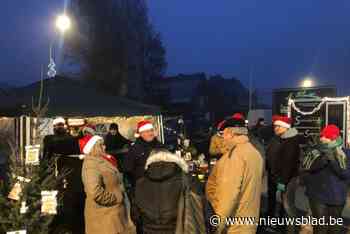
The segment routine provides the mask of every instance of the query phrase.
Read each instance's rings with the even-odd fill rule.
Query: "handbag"
[[[179,200],[178,209],[177,222],[175,234],[205,234],[206,232],[205,220],[204,218],[202,197],[192,191],[189,185],[189,181],[186,175],[184,174],[182,179],[183,183],[183,189]]]

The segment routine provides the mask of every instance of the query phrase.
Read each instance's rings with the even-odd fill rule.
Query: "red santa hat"
[[[95,135],[96,133],[96,127],[93,125],[87,124],[89,125],[84,126],[83,131],[84,132],[90,133],[91,135]]]
[[[284,116],[275,115],[274,117],[273,115],[273,124],[274,126],[278,126],[283,127],[288,129],[291,128],[292,123],[292,119],[290,117]]]
[[[140,133],[145,132],[143,131],[153,130],[154,128],[153,124],[149,121],[145,120],[144,121],[140,121],[137,126],[137,128],[135,136],[136,138],[140,137]]]
[[[86,136],[79,140],[79,144],[81,153],[85,154],[89,154],[96,143],[100,140],[104,141],[103,140],[103,138],[99,136]]]
[[[58,117],[53,120],[53,124],[54,126],[59,124],[63,124],[64,126],[65,122],[65,119],[62,117]]]
[[[223,131],[223,127],[226,121],[227,120],[225,120],[221,121],[217,126],[217,130],[220,132]]]
[[[323,138],[326,138],[332,141],[336,140],[340,135],[340,129],[335,125],[327,125],[321,132],[320,136]]]
[[[239,113],[234,113],[236,114],[232,115],[233,120],[234,119],[245,120],[245,118],[243,114]]]

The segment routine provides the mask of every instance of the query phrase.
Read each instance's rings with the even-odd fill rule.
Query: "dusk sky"
[[[331,1],[325,0],[292,1],[270,0],[221,0],[217,1],[181,0],[149,0],[150,17],[156,29],[161,33],[167,50],[168,74],[203,72],[210,74],[222,74],[226,77],[237,77],[247,85],[250,71],[252,69],[255,87],[265,89],[296,86],[304,75],[312,73],[316,78],[318,84],[336,84],[341,93],[350,95],[350,71],[350,1],[344,0]],[[48,64],[48,55],[49,39],[53,37],[52,18],[63,9],[64,1],[50,0],[33,0],[29,1],[17,0],[7,0],[7,4],[2,5],[0,17],[1,31],[0,81],[9,81],[23,83],[28,83],[39,79],[40,66]]]

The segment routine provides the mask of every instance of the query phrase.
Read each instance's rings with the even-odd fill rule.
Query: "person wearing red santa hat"
[[[276,209],[276,192],[280,191],[283,195],[286,190],[287,185],[292,179],[298,175],[300,151],[301,153],[300,145],[306,141],[298,134],[298,130],[292,127],[292,119],[286,116],[273,116],[273,125],[275,134],[275,138],[269,144],[266,151],[267,162],[268,180],[269,181],[268,188],[268,213],[270,216],[274,216]]]
[[[219,158],[225,153],[227,149],[224,147],[222,134],[223,130],[223,127],[226,121],[231,119],[236,120],[241,120],[245,122],[245,126],[247,127],[247,121],[242,113],[235,113],[219,123],[217,127],[217,134],[213,135],[210,140],[209,153],[212,157]],[[265,158],[265,150],[263,144],[260,139],[259,139],[249,132],[248,136],[252,145],[258,150],[261,155]]]
[[[234,114],[233,114],[231,118],[236,119],[240,119],[245,120],[245,118],[243,114],[241,113],[236,113]]]
[[[156,133],[153,125],[149,120],[145,120],[138,123],[137,128],[135,135],[137,139],[130,149],[125,159],[125,163],[124,167],[125,171],[129,176],[132,184],[135,185],[136,181],[144,175],[144,167],[147,160],[151,151],[155,149],[162,148],[165,146],[159,142],[156,137]]]
[[[341,219],[343,210],[347,201],[348,183],[350,179],[350,171],[349,158],[342,149],[343,143],[340,130],[336,125],[328,125],[320,132],[320,144],[315,147],[311,147],[307,152],[303,162],[303,168],[306,173],[304,177],[304,182],[306,189],[305,193],[308,198],[313,217],[320,219],[321,218],[325,218],[326,222],[329,222],[330,218],[337,219]],[[313,233],[318,234],[333,234],[342,233],[342,229],[341,225],[318,226],[315,224]]]
[[[210,140],[209,151],[210,156],[215,158],[219,158],[226,152],[223,152],[224,147],[223,146],[223,136],[222,138],[223,132],[223,127],[226,121],[230,119],[246,120],[245,119],[242,113],[235,113],[231,116],[230,116],[219,122],[216,128],[216,133],[212,136]]]
[[[238,118],[231,118],[225,121],[222,127],[225,150],[224,154],[217,162],[211,172],[206,185],[206,196],[208,201],[211,205],[214,214],[222,218],[229,217],[250,217],[259,218],[260,202],[264,163],[262,157],[256,149],[250,142],[248,135],[248,129],[246,128],[244,119]],[[224,223],[221,223],[215,233],[256,233],[256,226],[252,225],[233,225],[229,227],[225,227]]]
[[[103,138],[99,136],[86,136],[80,140],[80,147],[82,151],[86,156],[83,163],[82,178],[86,195],[85,206],[85,234],[94,234],[98,233],[103,234],[119,233],[136,234],[136,229],[135,227],[129,218],[127,206],[128,200],[123,184],[122,176],[118,170],[115,159],[105,153],[105,148]],[[103,225],[96,221],[98,220],[103,220]]]
[[[136,139],[135,143],[130,147],[129,151],[124,160],[124,172],[132,186],[131,191],[129,191],[130,200],[131,200],[132,211],[136,210],[136,207],[134,203],[135,199],[135,193],[136,181],[140,179],[144,176],[146,162],[149,157],[152,150],[160,149],[166,147],[157,140],[154,126],[151,122],[147,120],[143,120],[138,123],[135,135]],[[132,218],[136,224],[138,232],[142,233],[142,224],[137,216],[137,212],[131,212]]]

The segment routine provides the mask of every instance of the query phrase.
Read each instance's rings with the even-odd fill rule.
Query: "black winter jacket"
[[[71,155],[80,154],[79,143],[78,145],[78,140],[68,134],[57,134],[53,135],[46,135],[43,141],[44,146],[43,153],[44,153],[43,158],[46,159],[50,159],[55,155]]]
[[[145,176],[137,181],[135,195],[135,204],[142,220],[143,226],[145,233],[175,233],[178,209],[178,203],[183,186],[182,185],[182,170],[174,163],[162,162],[152,164],[145,174]]]
[[[267,167],[270,177],[273,181],[278,182],[285,184],[288,184],[292,178],[297,176],[299,171],[300,159],[301,150],[300,145],[305,143],[305,138],[299,135],[296,129],[293,128],[288,130],[285,134],[280,137],[276,137],[272,140],[267,148],[266,154],[267,158]]]
[[[347,155],[347,169],[342,169],[339,165],[338,161],[330,161],[326,155],[333,153],[332,150],[320,150],[321,155],[312,165],[310,169],[303,178],[306,186],[306,195],[311,199],[315,199],[322,204],[343,206],[346,202],[348,191],[348,187],[350,179],[350,159]]]
[[[82,160],[78,159],[79,158],[64,157],[64,155],[79,155],[80,153],[78,139],[68,134],[57,134],[53,135],[49,135],[44,138],[44,159],[51,163],[52,163],[51,158],[58,157],[56,162],[58,173],[66,174],[58,189],[62,195],[63,193],[62,203],[63,207],[58,220],[66,224],[71,230],[79,230],[83,226],[84,228],[84,208],[85,194],[81,178],[82,164]]]
[[[111,154],[114,155],[115,155],[115,151],[122,149],[125,145],[128,145],[132,142],[125,138],[119,133],[118,133],[115,135],[108,133],[105,138],[106,151]]]
[[[163,148],[164,148],[164,145],[159,142],[159,141],[155,139],[154,141],[150,142],[145,142],[142,138],[138,138],[134,144],[131,147],[128,154],[126,156],[124,160],[124,164],[123,167],[125,172],[126,172],[133,187],[135,186],[137,179],[143,177],[145,169],[144,168],[147,160],[152,150]]]

